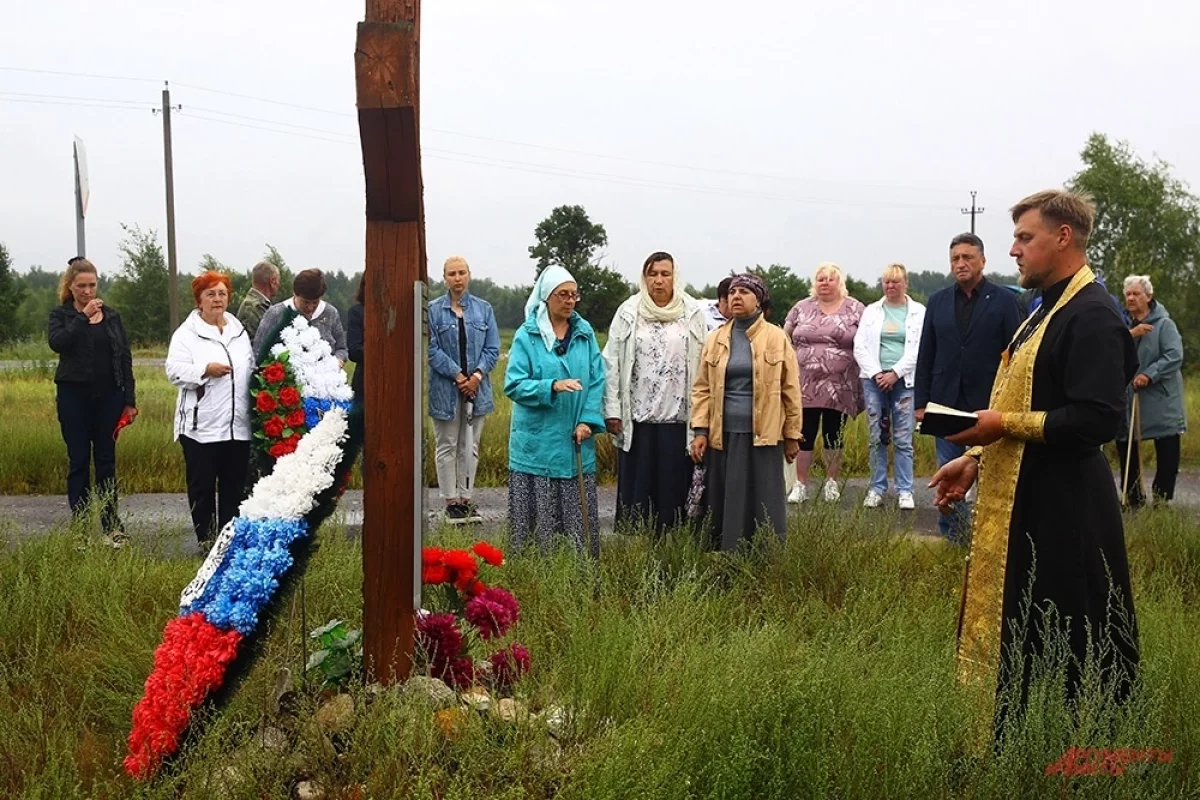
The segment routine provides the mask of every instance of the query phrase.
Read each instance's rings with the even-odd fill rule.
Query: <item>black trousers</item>
[[[69,503],[73,515],[78,516],[85,511],[93,495],[90,476],[93,459],[95,466],[95,489],[101,503],[101,523],[105,534],[120,529],[116,480],[116,467],[114,431],[124,409],[124,392],[115,387],[99,388],[90,383],[57,383],[56,405],[61,432],[66,445],[69,463],[67,485]]]
[[[1171,501],[1174,496],[1181,455],[1181,437],[1177,434],[1172,436],[1154,439],[1157,466],[1152,485],[1152,495],[1156,500]],[[1144,504],[1146,500],[1143,487],[1139,454],[1140,441],[1135,440],[1133,444],[1131,464],[1127,467],[1126,460],[1129,442],[1116,441],[1124,484],[1125,478],[1125,470],[1129,469],[1126,503],[1132,507],[1138,507]]]
[[[237,513],[238,507],[246,495],[246,479],[249,466],[250,441],[226,441],[207,443],[200,443],[181,435],[179,439],[184,454],[188,499],[194,529],[198,542],[209,542]]]
[[[803,438],[800,444],[800,451],[813,451],[815,447],[819,428],[823,437],[825,449],[830,450],[840,449],[842,445],[844,427],[847,421],[847,416],[841,412],[833,409],[816,407],[810,408],[802,408],[802,434]]]

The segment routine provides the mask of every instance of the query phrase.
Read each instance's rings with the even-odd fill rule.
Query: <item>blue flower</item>
[[[302,520],[258,519],[252,520],[238,517],[234,521],[235,533],[223,560],[210,580],[200,598],[183,612],[201,611],[211,623],[220,628],[235,628],[244,635],[249,635],[257,625],[258,614],[279,588],[279,580],[294,563],[289,550],[290,544],[307,533],[307,524]]]
[[[306,416],[306,423],[309,430],[314,428],[326,412],[336,407],[344,410],[348,413],[351,406],[351,402],[324,398],[317,398],[305,397],[304,402],[304,408]]]

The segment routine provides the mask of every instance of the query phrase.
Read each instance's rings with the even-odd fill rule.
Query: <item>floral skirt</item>
[[[508,485],[508,506],[512,548],[519,549],[532,542],[545,554],[566,542],[580,552],[587,552],[599,557],[599,523],[597,483],[595,473],[584,475],[584,488],[586,499],[588,524],[586,533],[578,478],[556,479],[510,470]]]

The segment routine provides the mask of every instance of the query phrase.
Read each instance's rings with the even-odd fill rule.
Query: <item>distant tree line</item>
[[[1181,330],[1189,356],[1200,346],[1200,201],[1163,161],[1148,163],[1138,158],[1125,142],[1112,143],[1102,134],[1092,134],[1080,155],[1084,167],[1067,184],[1091,193],[1097,201],[1098,218],[1089,248],[1090,263],[1106,277],[1109,290],[1120,295],[1122,278],[1134,273],[1151,275],[1156,288],[1156,298],[1164,302]],[[558,205],[534,230],[535,243],[528,248],[536,276],[549,265],[562,265],[574,274],[582,297],[578,309],[596,328],[605,331],[618,305],[634,293],[636,286],[603,262],[608,239],[604,225],[591,221],[582,205]],[[100,277],[100,294],[121,311],[132,340],[144,344],[161,344],[169,339],[168,270],[156,233],[134,226],[124,226],[118,275]],[[16,273],[7,249],[0,242],[0,342],[45,336],[49,311],[56,302],[60,269],[35,266],[24,273]],[[522,324],[530,285],[502,286],[487,278],[474,278],[470,290],[493,305],[500,326],[511,329]],[[743,266],[761,277],[770,288],[778,323],[795,302],[809,295],[810,281],[784,264]],[[327,299],[345,318],[356,291],[360,273],[326,270]],[[952,281],[947,269],[909,271],[909,293],[920,302]],[[250,287],[250,263],[237,270],[206,253],[195,270],[216,269],[230,273],[234,290],[233,310]],[[877,282],[846,278],[849,294],[868,304],[882,295]],[[262,257],[281,268],[281,301],[290,289],[293,272],[281,253],[269,243]],[[436,265],[431,271],[430,298],[446,292]],[[190,307],[189,276],[181,275],[180,297],[184,308]],[[716,298],[716,286],[687,287],[694,296]],[[996,283],[1015,284],[1016,275],[988,274]]]

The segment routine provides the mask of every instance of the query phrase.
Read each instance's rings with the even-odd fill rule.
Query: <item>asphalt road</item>
[[[152,542],[170,552],[196,552],[197,548],[189,526],[186,496],[182,494],[136,494],[121,497],[121,513],[127,531],[134,540]],[[877,524],[881,535],[887,533],[936,538],[938,513],[932,506],[932,493],[919,478],[916,493],[917,509],[913,512],[896,512],[894,494],[877,510],[858,509],[866,490],[865,479],[850,479],[844,488],[840,508],[847,512],[859,512],[864,524]],[[65,496],[0,496],[0,535],[13,541],[44,533],[69,521],[69,511]],[[506,521],[507,491],[504,487],[476,489],[475,501],[484,520],[480,528],[485,534],[496,530]],[[348,491],[334,517],[327,525],[344,528],[348,535],[357,536],[362,524],[362,491]],[[1200,473],[1183,472],[1179,477],[1175,505],[1200,509]],[[599,487],[601,527],[611,531],[615,506],[615,487]],[[440,501],[435,490],[427,491],[426,505],[430,531],[440,526]],[[820,501],[810,500],[809,504],[824,506]],[[1146,477],[1147,486],[1153,474]]]

